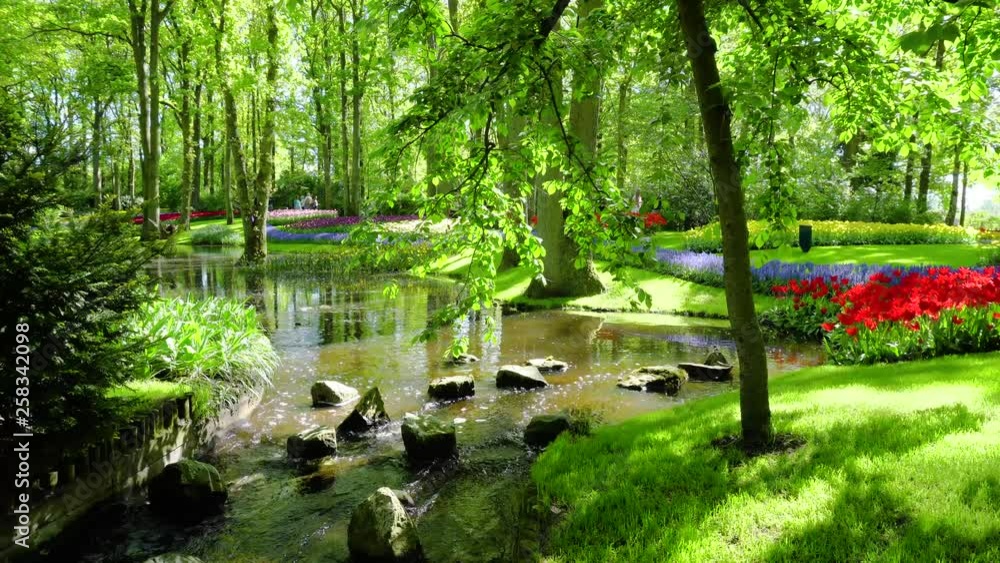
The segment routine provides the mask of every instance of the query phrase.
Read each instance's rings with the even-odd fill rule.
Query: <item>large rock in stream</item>
[[[450,377],[438,378],[431,381],[428,388],[428,395],[432,398],[438,400],[453,400],[475,395],[475,383],[472,377],[468,376],[452,376]]]
[[[385,562],[414,562],[422,559],[421,549],[414,524],[406,512],[401,502],[389,487],[381,487],[353,510],[348,531],[348,547],[353,558],[360,561]]]
[[[496,377],[496,384],[498,388],[509,388],[530,389],[546,387],[548,383],[536,367],[530,366],[504,365],[498,371]]]
[[[402,437],[407,455],[412,463],[419,465],[456,456],[457,450],[456,429],[454,423],[441,421],[431,416],[407,414],[401,428]]]
[[[569,430],[571,423],[569,416],[565,414],[554,414],[550,415],[538,415],[533,417],[526,428],[524,434],[524,442],[530,446],[538,448],[542,448],[548,445],[556,439],[561,433]]]
[[[358,398],[359,394],[356,389],[338,382],[329,380],[315,382],[310,390],[313,407],[338,406]]]
[[[649,366],[640,368],[634,373],[619,380],[617,386],[622,388],[641,391],[665,393],[671,396],[677,395],[684,384],[688,379],[688,374],[680,368],[671,366]]]
[[[207,515],[221,512],[229,494],[217,469],[209,464],[186,459],[166,466],[161,473],[151,480],[148,487],[149,501],[154,510],[185,520],[197,520]]]
[[[338,425],[337,433],[345,437],[350,437],[359,435],[378,425],[387,423],[391,420],[385,410],[383,399],[378,388],[374,387],[368,391],[364,395],[347,418]]]
[[[335,454],[337,450],[337,432],[332,428],[321,426],[289,437],[286,444],[287,453],[290,458],[301,459],[316,459]]]

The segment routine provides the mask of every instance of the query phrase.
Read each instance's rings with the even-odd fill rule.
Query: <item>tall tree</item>
[[[763,338],[754,307],[749,252],[749,239],[741,170],[735,156],[732,135],[732,114],[724,92],[716,60],[717,46],[708,29],[702,0],[677,0],[680,27],[685,38],[696,87],[718,204],[723,243],[724,282],[728,313],[740,363],[740,404],[743,447],[758,448],[770,442],[773,437],[768,392],[768,370]]]
[[[139,135],[144,198],[142,240],[157,240],[160,236],[159,219],[160,205],[159,170],[161,143],[159,62],[160,56],[160,26],[172,7],[174,0],[151,0],[127,0],[129,9],[130,29],[129,41],[132,52],[136,76],[139,113]]]
[[[551,184],[563,181],[563,176],[559,166],[550,166],[543,178],[543,189],[538,193],[537,229],[545,249],[543,279],[535,278],[529,286],[527,294],[534,297],[560,297],[590,295],[601,292],[604,288],[591,259],[582,256],[580,246],[566,232],[566,211],[563,205],[563,191],[552,189]],[[597,155],[597,137],[603,69],[597,67],[591,71],[575,73],[569,123],[572,136],[568,150],[571,166],[579,166],[584,182],[592,182]],[[552,106],[544,111],[544,119],[552,129],[561,130],[563,109],[562,74],[557,63],[544,79]],[[586,39],[593,37],[597,25],[589,16],[603,7],[603,0],[582,0],[577,11],[580,34]]]
[[[237,190],[240,202],[244,239],[244,248],[241,262],[245,264],[257,264],[263,262],[267,254],[266,225],[274,162],[276,91],[278,67],[278,33],[276,9],[272,3],[265,8],[265,19],[267,52],[266,85],[267,91],[264,97],[260,147],[256,152],[256,173],[251,177],[243,144],[241,139],[236,100],[229,80],[224,72],[220,72],[225,106],[227,134],[232,155]],[[217,61],[221,60],[221,38],[226,34],[226,0],[223,0],[221,17],[217,30],[219,36],[216,41]]]

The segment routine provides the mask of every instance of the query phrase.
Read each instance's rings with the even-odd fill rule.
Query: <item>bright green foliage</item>
[[[812,225],[813,246],[890,245],[929,244],[959,244],[973,242],[974,236],[964,228],[939,225],[890,224],[831,221],[807,221],[802,223]],[[763,222],[751,221],[749,225],[752,246],[757,249],[772,248],[788,244],[798,246],[798,233],[796,229],[779,232],[771,230]],[[721,250],[721,235],[718,222],[685,233],[684,244],[687,249],[706,252],[717,252]]]
[[[215,402],[228,403],[239,399],[246,394],[258,394],[270,384],[270,376],[277,364],[278,359],[267,336],[260,327],[256,311],[240,302],[216,298],[206,300],[160,299],[145,305],[130,323],[129,331],[144,344],[144,350],[136,361],[135,379],[163,379],[183,382],[196,386],[210,386]]]
[[[792,561],[935,560],[992,561],[1000,557],[1000,514],[996,510],[1000,467],[994,462],[1000,451],[1000,355],[986,354],[888,366],[815,368],[787,374],[771,381],[771,407],[777,433],[792,433],[804,442],[800,447],[748,459],[737,451],[709,446],[710,441],[738,432],[737,394],[731,392],[598,429],[590,439],[560,439],[542,455],[532,471],[546,506],[568,509],[553,529],[548,560],[555,562],[668,561]]]
[[[243,240],[242,233],[224,225],[209,225],[191,232],[189,240],[191,245],[198,246],[239,246],[243,244]]]

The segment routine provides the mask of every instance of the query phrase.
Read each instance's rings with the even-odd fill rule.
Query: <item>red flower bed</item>
[[[956,269],[944,267],[930,269],[926,275],[915,273],[904,275],[897,271],[894,280],[884,274],[876,274],[868,283],[854,287],[831,300],[844,308],[837,318],[841,325],[847,326],[864,324],[870,328],[877,323],[910,321],[925,314],[936,320],[942,310],[984,306],[1000,302],[1000,278],[996,269],[992,267],[976,270],[964,268]]]
[[[191,220],[223,217],[227,216],[225,210],[219,211],[199,211],[191,213]],[[161,213],[158,219],[162,222],[167,221],[172,221],[180,219],[182,213],[176,212],[170,212],[168,213]],[[145,218],[141,215],[137,215],[133,220],[133,224],[141,224]],[[238,212],[234,211],[234,215],[238,215]]]
[[[765,321],[779,330],[810,336],[823,335],[832,360],[839,363],[866,363],[928,357],[951,353],[979,352],[1000,349],[1000,270],[993,267],[978,269],[941,267],[905,273],[899,270],[875,273],[867,282],[851,286],[848,279],[826,279],[794,280],[787,285],[772,288],[775,294],[789,298],[773,312],[765,314]]]

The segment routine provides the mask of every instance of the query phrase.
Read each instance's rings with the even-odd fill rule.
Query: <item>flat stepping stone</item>
[[[381,394],[378,387],[374,387],[366,392],[347,418],[337,427],[337,433],[347,437],[355,436],[366,432],[376,426],[390,422],[390,418],[386,412]]]
[[[524,433],[524,440],[529,446],[543,448],[551,443],[562,433],[570,429],[570,418],[565,414],[553,414],[549,415],[539,415],[532,417]]]
[[[320,427],[299,433],[288,438],[286,445],[288,456],[295,459],[316,459],[335,454],[337,450],[337,432],[332,428],[321,426]]]
[[[530,366],[504,365],[498,371],[496,377],[496,384],[498,388],[512,388],[527,389],[542,388],[548,386],[548,383],[536,367]]]
[[[428,388],[428,395],[432,398],[438,400],[450,400],[459,399],[475,395],[475,383],[471,376],[452,376],[450,377],[438,378],[431,381]]]
[[[540,373],[552,373],[566,371],[570,365],[566,362],[549,358],[537,358],[535,359],[530,359],[525,362],[525,365],[534,367],[538,369]]]
[[[315,382],[310,390],[313,407],[338,406],[359,398],[359,392],[354,388],[329,379]]]
[[[727,382],[733,380],[732,372],[733,370],[733,365],[711,365],[692,363],[681,363],[677,365],[687,372],[688,376],[693,380],[699,381],[720,382]]]
[[[617,384],[618,387],[632,390],[662,393],[672,396],[677,395],[688,378],[687,372],[677,367],[669,366],[648,366],[640,368],[634,373],[620,379]]]
[[[479,362],[479,358],[477,356],[469,354],[459,354],[461,355],[449,357],[445,360],[445,364],[453,366],[466,365],[473,363]]]
[[[421,464],[452,457],[457,453],[456,429],[454,423],[442,421],[432,416],[407,414],[401,428],[403,443],[409,459],[416,464]]]

